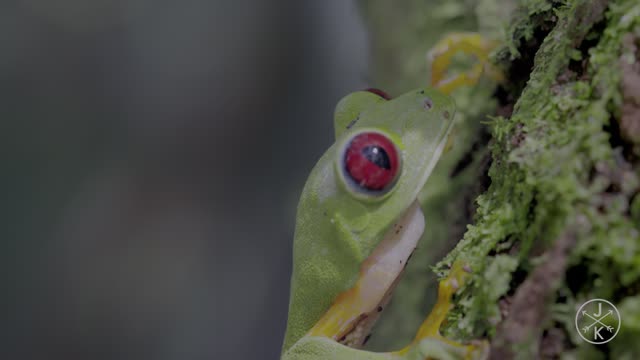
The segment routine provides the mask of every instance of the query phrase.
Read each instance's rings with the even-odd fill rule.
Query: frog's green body
[[[457,33],[443,38],[428,55],[432,60],[432,88],[417,89],[390,100],[377,91],[361,91],[346,96],[337,104],[334,118],[336,141],[319,160],[309,176],[299,201],[293,252],[293,270],[288,324],[281,359],[294,360],[334,359],[338,360],[421,359],[429,358],[448,359],[469,358],[483,353],[487,346],[461,345],[440,336],[439,329],[451,305],[451,297],[465,278],[464,267],[457,262],[448,277],[439,284],[438,302],[419,330],[414,340],[405,348],[395,352],[376,353],[355,349],[366,342],[371,327],[386,303],[424,228],[425,221],[416,199],[441,155],[453,123],[455,108],[453,100],[447,95],[455,88],[474,84],[486,68],[487,54],[495,44],[474,33]],[[479,61],[470,71],[448,79],[443,78],[453,53],[460,51],[473,53]],[[353,152],[362,134],[367,141],[378,137],[384,146],[364,146]],[[378,188],[380,171],[393,173],[393,182],[387,176]],[[392,156],[386,158],[387,152],[398,155],[398,161]],[[374,180],[366,178],[370,172]]]
[[[355,351],[330,340],[317,337],[303,338],[331,305],[338,295],[352,287],[357,280],[361,263],[367,258],[390,226],[415,200],[440,156],[453,122],[454,104],[451,98],[433,89],[418,89],[388,101],[370,92],[359,92],[347,96],[337,105],[335,121],[337,140],[324,154],[313,169],[304,188],[298,207],[294,246],[294,260],[288,325],[283,350],[285,355],[295,343],[296,354],[301,347],[317,348],[338,347],[344,350],[345,358],[356,359],[350,352]],[[401,172],[393,188],[379,198],[362,198],[349,189],[340,175],[338,161],[341,144],[361,129],[372,129],[386,134],[397,146],[401,152],[402,164]]]

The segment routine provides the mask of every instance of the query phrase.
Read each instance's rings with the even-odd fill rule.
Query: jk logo
[[[617,334],[620,328],[621,321],[619,312],[615,306],[607,300],[599,299],[593,299],[586,302],[581,306],[576,314],[575,322],[577,331],[583,339],[588,342],[594,344],[603,344],[612,340]]]

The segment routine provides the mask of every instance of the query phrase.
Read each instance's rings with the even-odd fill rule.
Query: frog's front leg
[[[476,84],[484,73],[489,77],[498,82],[502,82],[503,78],[502,74],[489,64],[489,55],[493,49],[497,46],[497,42],[486,38],[477,33],[452,33],[443,37],[427,54],[427,59],[431,66],[431,85],[446,94],[450,94],[454,90],[462,86],[468,86]],[[460,52],[471,55],[476,58],[476,63],[467,71],[450,77],[446,77],[447,72],[452,62],[454,55]]]
[[[427,318],[424,320],[411,344],[396,353],[400,355],[408,355],[408,359],[479,359],[486,358],[488,351],[488,344],[484,341],[466,345],[445,338],[440,334],[439,330],[452,306],[452,298],[455,292],[462,286],[472,270],[461,262],[456,262],[451,269],[449,275],[439,283],[437,301]]]

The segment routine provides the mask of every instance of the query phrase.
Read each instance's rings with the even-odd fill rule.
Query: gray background
[[[297,198],[312,165],[333,140],[332,113],[336,101],[346,93],[368,86],[366,33],[354,2],[337,0],[312,2],[283,1],[126,0],[22,0],[0,4],[0,100],[2,119],[2,229],[5,317],[0,323],[2,359],[277,359],[286,319],[293,228]]]

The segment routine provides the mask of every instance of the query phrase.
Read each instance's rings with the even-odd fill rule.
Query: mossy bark
[[[467,1],[389,2],[372,0],[360,2],[371,33],[373,70],[377,84],[397,92],[427,82],[425,52],[441,36],[450,31],[478,31],[503,42],[492,58],[508,79],[496,89],[484,83],[474,89],[463,89],[453,95],[459,107],[457,148],[445,156],[421,197],[429,226],[420,250],[415,256],[388,316],[372,339],[374,347],[399,346],[415,331],[433,299],[428,282],[429,266],[439,261],[434,272],[441,277],[455,259],[463,259],[474,269],[473,279],[462,288],[443,334],[460,340],[483,339],[490,341],[492,358],[640,358],[640,263],[640,44],[640,3],[636,0],[576,0],[558,1],[528,0],[501,2],[490,0]],[[573,321],[579,305],[592,298],[608,299],[618,307],[622,320],[617,338],[602,347],[581,341]],[[438,245],[448,238],[453,246]]]

